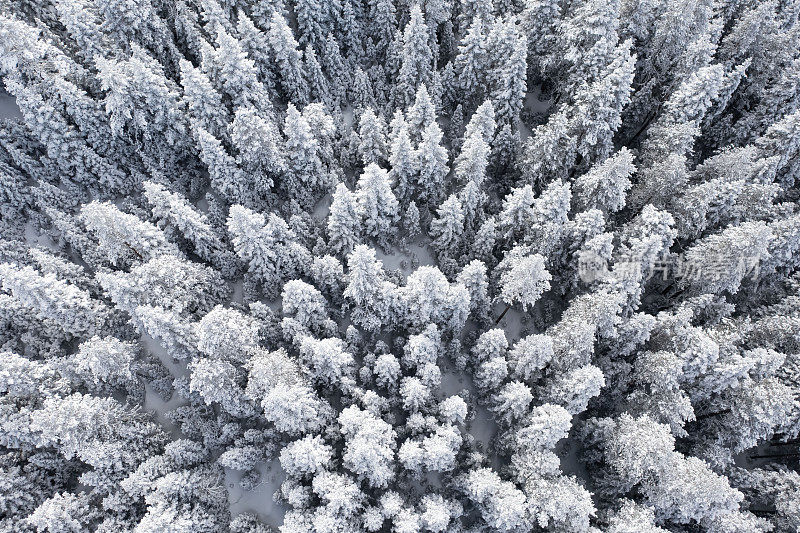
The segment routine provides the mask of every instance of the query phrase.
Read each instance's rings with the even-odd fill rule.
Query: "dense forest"
[[[800,532],[800,1],[784,0],[0,0],[0,82],[5,92],[0,130],[0,532],[460,533],[497,532]]]

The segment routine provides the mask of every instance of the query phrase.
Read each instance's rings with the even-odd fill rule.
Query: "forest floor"
[[[0,119],[13,118],[21,118],[21,113],[15,102],[15,98],[7,93],[2,87],[2,79],[0,79]]]

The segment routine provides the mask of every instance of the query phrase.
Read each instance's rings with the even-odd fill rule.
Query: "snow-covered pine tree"
[[[417,179],[417,188],[416,195],[422,201],[433,207],[439,202],[443,195],[443,189],[445,178],[449,171],[447,150],[442,145],[443,132],[437,123],[433,121],[428,124],[422,132],[421,139],[417,152],[417,156],[419,172]]]
[[[358,180],[356,195],[358,213],[361,218],[365,234],[373,238],[383,246],[387,246],[395,234],[396,223],[399,219],[399,204],[391,189],[388,172],[372,162],[366,168]]]
[[[227,227],[234,249],[241,259],[248,263],[250,272],[256,275],[268,294],[275,294],[281,281],[307,271],[311,262],[310,252],[299,242],[298,237],[289,227],[283,219],[273,213],[266,217],[241,206],[236,205],[231,207],[227,223]]]
[[[298,44],[285,19],[280,12],[275,11],[269,23],[269,40],[273,55],[278,68],[280,86],[284,95],[288,100],[296,105],[305,105],[309,100],[308,87],[306,83],[301,53],[298,49]]]
[[[361,232],[361,216],[357,196],[344,185],[339,183],[334,193],[327,221],[327,229],[329,240],[329,244],[335,252],[345,255],[349,254],[356,244],[360,244]]]
[[[410,106],[414,99],[418,88],[421,84],[431,87],[433,80],[433,67],[434,55],[429,44],[429,30],[420,6],[416,4],[411,8],[409,20],[405,27],[403,34],[403,44],[401,64],[396,87],[397,94],[396,103],[400,108]]]
[[[288,108],[284,125],[286,165],[287,174],[284,186],[289,197],[306,207],[313,206],[322,191],[326,191],[330,184],[330,177],[325,173],[320,156],[320,146],[308,121],[291,103]]]

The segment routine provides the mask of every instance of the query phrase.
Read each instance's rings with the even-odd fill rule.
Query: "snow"
[[[228,315],[209,315],[198,329],[197,359],[175,360],[156,337],[138,334],[146,365],[156,358],[181,386],[192,376],[192,397],[158,395],[159,381],[145,383],[140,408],[174,440],[185,438],[170,412],[195,400],[208,404],[188,433],[213,465],[230,442],[269,442],[252,472],[224,468],[224,488],[213,484],[233,516],[248,512],[277,529],[291,508],[273,497],[287,478],[308,485],[314,472],[317,493],[332,485],[343,509],[327,508],[328,531],[359,531],[363,508],[344,510],[365,495],[372,506],[388,489],[401,492],[403,510],[380,530],[413,530],[427,494],[457,499],[467,515],[442,529],[591,531],[620,520],[624,530],[782,530],[800,520],[794,501],[798,407],[796,324],[800,210],[796,188],[800,112],[786,82],[798,78],[800,23],[784,2],[733,2],[649,11],[635,1],[624,9],[612,2],[528,2],[520,19],[491,12],[491,3],[461,1],[450,44],[445,1],[419,6],[372,1],[366,20],[319,20],[314,0],[298,0],[278,14],[263,2],[247,12],[264,34],[241,34],[236,13],[213,2],[190,2],[176,15],[148,25],[107,12],[86,13],[84,2],[61,2],[54,10],[8,1],[0,35],[0,69],[17,69],[13,90],[25,103],[28,133],[9,139],[23,113],[0,81],[0,175],[0,227],[9,231],[0,240],[0,300],[27,307],[19,318],[0,313],[0,345],[21,355],[0,366],[0,413],[5,423],[3,466],[29,495],[8,495],[0,530],[21,530],[26,517],[53,521],[49,529],[91,530],[108,512],[97,497],[88,502],[88,513],[59,504],[96,490],[115,466],[91,461],[101,451],[141,447],[130,468],[163,451],[124,417],[110,420],[97,435],[67,420],[36,424],[58,411],[42,410],[40,401],[78,392],[111,407],[131,400],[115,376],[66,372],[87,355],[79,347],[94,333],[129,339],[134,325],[114,329],[139,303],[114,292],[108,272],[138,271],[135,255],[171,274],[191,238],[186,227],[153,211],[138,185],[148,179],[190,198],[215,227],[214,256],[186,253],[189,260],[227,266],[228,252],[249,259],[250,273],[212,283],[230,290]],[[468,317],[467,295],[427,266],[453,274],[477,257],[488,266],[487,317]],[[335,100],[303,71],[321,36],[337,39],[350,87],[330,78]],[[200,492],[186,487],[180,503],[136,500],[134,505],[167,520],[213,519]],[[159,281],[148,296],[176,310],[189,329],[226,291],[175,297]],[[280,468],[279,448],[303,435],[327,442],[324,455],[311,469]],[[692,260],[693,280],[639,280],[637,267],[678,252]],[[134,58],[118,57],[110,40],[84,50],[93,20],[133,39]],[[31,442],[87,465],[61,470],[63,489],[28,449]],[[209,84],[194,107],[190,79],[176,76],[174,57],[200,59]],[[34,249],[44,271],[47,250],[82,267],[74,290],[71,269],[54,262],[59,283],[35,274],[24,251]],[[703,274],[752,255],[766,264],[758,281],[729,273],[710,282]],[[470,248],[477,228],[463,225],[467,206],[471,223],[497,218],[499,234],[493,250]],[[285,320],[267,333],[242,317],[252,296]],[[606,278],[575,286],[575,267],[593,253],[611,267]],[[87,214],[61,236],[42,210],[51,203],[45,183],[58,188],[51,204],[64,212]],[[307,210],[308,235],[273,238],[297,204]],[[133,174],[125,195],[102,179],[103,162],[95,153]],[[414,441],[433,431],[420,462],[438,469],[407,482],[401,468],[416,469]],[[437,402],[461,393],[470,401],[460,440],[446,419],[462,422],[461,401],[437,409]],[[400,110],[409,123],[394,130],[394,157],[387,158],[383,127]],[[410,200],[422,209],[422,236],[404,239]],[[94,113],[108,114],[115,142],[95,142],[85,124],[107,124]],[[215,53],[199,58],[193,31],[216,36]],[[330,280],[308,265],[318,251],[332,255]],[[462,442],[467,460],[452,471],[446,442]],[[242,118],[256,115],[283,127],[262,135]],[[262,162],[276,186],[264,191],[253,154],[267,154]],[[641,520],[617,513],[624,498],[645,511]],[[458,105],[457,124],[479,134],[453,140],[452,117]],[[284,176],[270,163],[281,145],[287,152]],[[482,22],[472,47],[463,38],[466,23]],[[333,45],[317,58],[328,75],[340,68],[330,62]],[[51,103],[74,128],[53,129]],[[546,89],[526,84],[526,58]],[[577,477],[583,499],[571,494],[561,475]],[[423,330],[429,343],[417,352],[406,342]],[[375,284],[376,256],[393,283]],[[328,177],[343,179],[333,211]],[[469,50],[484,50],[486,61],[458,61]],[[184,292],[202,285],[167,274]],[[552,419],[528,410],[553,403]],[[732,66],[733,58],[753,57],[753,68]],[[719,46],[719,57],[685,53]],[[93,251],[108,255],[126,258],[113,266]],[[80,102],[69,102],[71,83],[81,91]],[[42,496],[30,510],[15,503]],[[526,475],[541,467],[540,487]],[[741,320],[749,334],[738,338],[734,330]],[[14,424],[20,414],[36,432]],[[225,512],[214,528],[227,530]],[[41,370],[41,384],[25,381]],[[536,440],[537,427],[553,438]],[[534,333],[546,336],[515,346]]]
[[[352,106],[346,106],[342,111],[342,118],[344,123],[348,129],[352,129],[354,121],[354,110]]]
[[[225,468],[225,482],[229,493],[230,509],[232,517],[247,512],[255,512],[263,522],[276,528],[282,524],[283,517],[287,509],[284,505],[273,501],[273,495],[279,488],[285,477],[278,459],[267,462],[258,462],[256,468],[261,476],[258,485],[250,490],[244,490],[241,486],[240,482],[243,472]]]
[[[523,313],[512,307],[505,314],[502,319],[495,326],[503,329],[510,345],[525,335],[534,332],[526,332],[529,326],[523,323],[528,321],[528,313]],[[492,316],[496,318],[500,316],[506,308],[506,304],[499,302],[492,307]]]
[[[33,223],[29,222],[25,224],[24,234],[25,240],[29,245],[46,249],[56,252],[60,250],[58,246],[48,235],[44,234],[36,229]]]
[[[231,303],[236,303],[242,305],[244,300],[243,289],[243,282],[241,279],[231,283],[231,297],[230,299]]]
[[[539,115],[546,117],[550,109],[552,99],[544,99],[541,90],[541,86],[536,86],[533,90],[527,93],[523,106],[523,110],[534,115]],[[520,140],[524,143],[531,134],[531,130],[527,126],[521,119],[519,125]]]
[[[4,89],[0,88],[0,119],[11,119],[22,118],[22,115],[16,103],[15,98],[7,93]],[[2,86],[2,80],[0,80],[0,86]]]
[[[442,381],[438,391],[440,399],[459,394],[465,389],[469,391],[474,411],[474,418],[468,422],[468,432],[483,444],[485,450],[490,441],[497,432],[497,426],[490,412],[484,407],[476,404],[474,400],[478,395],[472,379],[466,372],[459,372],[455,369],[450,361],[440,361],[440,366],[442,373]]]
[[[166,413],[176,408],[187,404],[186,400],[175,394],[166,402],[163,399],[157,392],[153,391],[148,383],[145,390],[144,410],[152,414],[156,420],[171,436],[175,440],[180,439],[182,435],[179,428],[170,421],[166,415]]]
[[[187,404],[186,400],[175,394],[166,402],[147,384],[144,405],[144,410],[154,414],[156,419],[170,434],[174,439],[178,439],[182,436],[178,427],[167,418],[166,413],[175,408]],[[186,364],[182,362],[175,362],[157,340],[144,332],[140,337],[140,341],[149,353],[156,356],[169,371],[173,378],[176,378],[189,375]]]
[[[375,247],[376,256],[383,264],[384,270],[398,270],[402,273],[404,281],[417,267],[426,265],[435,266],[436,264],[431,251],[427,245],[427,239],[422,237],[418,237],[408,245],[406,252],[396,247],[392,249],[390,253],[386,253],[379,247]],[[418,261],[418,266],[412,267],[414,260]]]
[[[539,113],[546,114],[551,106],[552,98],[547,99],[542,95],[541,86],[535,86],[532,91],[527,93],[524,103],[523,108],[535,113]]]
[[[318,221],[323,222],[327,219],[329,213],[332,200],[332,194],[326,194],[318,201],[311,215]]]

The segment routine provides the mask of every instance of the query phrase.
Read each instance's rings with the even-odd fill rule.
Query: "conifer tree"
[[[183,59],[180,63],[181,71],[181,83],[184,91],[184,98],[187,103],[189,111],[195,123],[219,138],[225,138],[227,124],[230,120],[227,108],[223,105],[221,96],[203,71],[194,67],[189,61]]]
[[[455,152],[461,149],[462,137],[464,126],[464,121],[463,108],[462,104],[458,104],[450,119],[450,126],[448,132],[448,137],[451,147],[451,152]]]
[[[237,370],[230,362],[197,357],[189,366],[191,372],[190,391],[199,394],[204,400],[207,405],[217,403],[226,411],[234,416],[246,416],[253,412],[253,407],[245,396],[244,392],[237,382]]]
[[[361,115],[359,127],[359,152],[364,166],[374,163],[380,164],[387,159],[388,153],[386,143],[386,126],[382,117],[377,117],[372,109],[368,109]]]
[[[529,306],[533,306],[542,294],[550,288],[549,282],[552,278],[549,272],[545,269],[543,257],[537,254],[527,255],[522,247],[514,247],[506,256],[498,267],[502,272],[500,281],[501,289],[500,297],[508,305],[519,302],[524,309]]]
[[[613,213],[624,207],[626,192],[632,186],[629,177],[636,171],[633,162],[633,156],[627,148],[623,148],[617,153],[600,164],[595,166],[588,172],[580,176],[576,181],[573,189],[576,193],[573,197],[578,204],[580,210],[597,208],[606,213]]]
[[[485,178],[488,164],[489,151],[489,147],[480,132],[475,132],[465,139],[460,152],[454,163],[455,175],[460,183],[474,182],[478,186],[482,185]]]
[[[235,205],[231,208],[227,222],[227,226],[234,249],[241,259],[249,264],[249,271],[256,275],[270,294],[275,292],[280,281],[307,271],[310,266],[311,258],[307,249],[298,242],[298,238],[282,218],[273,213],[267,218],[242,206]]]
[[[169,65],[173,68],[178,68],[175,60],[177,54],[169,34],[169,30],[164,19],[160,17],[155,7],[150,2],[143,0],[135,0],[134,5],[128,5],[116,0],[98,0],[93,2],[101,19],[101,28],[116,41],[117,46],[126,51],[136,48],[136,44],[141,45],[151,50],[160,62]]]
[[[396,434],[389,424],[368,412],[353,406],[342,411],[338,420],[345,438],[345,451],[343,457],[344,465],[353,473],[363,479],[372,487],[386,487],[394,477],[392,466],[395,454],[395,445]]]
[[[331,104],[331,96],[328,82],[323,73],[313,48],[309,47],[304,50],[304,69],[309,86],[309,100],[312,102],[322,102],[327,104]]]
[[[240,42],[222,27],[217,29],[216,38],[217,48],[205,47],[203,51],[203,69],[210,75],[217,85],[218,90],[228,97],[232,103],[234,108],[251,106],[267,111],[271,111],[271,105],[269,95],[266,88],[258,79],[258,70],[254,61],[243,48]]]
[[[197,143],[202,161],[206,164],[211,180],[212,187],[221,195],[229,201],[240,200],[248,205],[253,205],[256,199],[252,184],[238,166],[234,157],[230,155],[220,140],[198,125],[196,129]]]
[[[254,61],[258,74],[258,79],[270,93],[270,95],[274,95],[275,83],[275,75],[272,67],[271,50],[268,35],[259,27],[257,27],[252,18],[240,8],[237,12],[237,18],[236,31],[242,47],[249,57]]]
[[[464,133],[464,139],[471,137],[477,133],[481,135],[483,140],[486,144],[491,146],[496,133],[497,125],[495,118],[494,107],[491,100],[487,99],[478,107],[471,117]]]
[[[70,35],[75,41],[80,49],[79,54],[86,60],[92,60],[97,55],[104,56],[104,48],[111,44],[107,36],[102,31],[99,13],[89,2],[60,0],[54,3],[59,20],[63,23]]]
[[[346,255],[350,253],[356,244],[360,244],[361,218],[356,195],[348,190],[346,186],[340,183],[335,190],[327,222],[327,228],[330,246],[338,253]]]
[[[258,349],[258,325],[252,317],[230,308],[217,305],[207,312],[197,324],[195,328],[197,335],[197,348],[211,359],[231,361],[237,363],[245,363]]]
[[[438,215],[431,223],[431,228],[430,232],[433,239],[432,245],[441,253],[453,256],[458,249],[461,243],[462,234],[464,229],[464,212],[460,200],[454,195],[452,195],[438,207]]]
[[[449,171],[447,150],[441,144],[443,133],[436,122],[431,122],[424,129],[417,153],[419,164],[418,188],[417,194],[421,200],[431,205],[435,205],[442,196],[442,186]]]
[[[161,254],[179,254],[177,248],[167,241],[162,231],[150,223],[142,221],[135,216],[122,212],[115,205],[105,202],[92,202],[84,206],[81,211],[80,218],[87,228],[96,235],[100,249],[111,263],[116,265],[143,262]]]
[[[368,19],[371,30],[367,32],[372,38],[375,50],[380,54],[385,53],[395,36],[397,29],[397,23],[396,8],[393,0],[375,0],[368,3]],[[375,60],[379,60],[383,59],[383,55],[379,55]]]
[[[473,315],[481,319],[488,313],[489,300],[487,271],[486,266],[482,261],[476,259],[469,262],[459,273],[457,277],[457,282],[461,284],[469,291],[470,297],[470,309]]]
[[[227,290],[218,273],[209,267],[170,255],[161,255],[131,269],[131,272],[102,272],[97,274],[97,280],[114,303],[120,308],[132,313],[140,306],[156,306],[179,313],[182,316],[194,316],[206,312],[228,295]]]
[[[277,127],[270,118],[262,116],[255,108],[238,108],[228,128],[231,141],[237,152],[236,157],[236,163],[243,172],[251,176],[256,192],[262,197],[268,197],[273,190],[276,180],[286,169],[286,155],[283,150],[283,143]]]
[[[458,86],[463,92],[463,96],[459,95],[459,99],[469,108],[473,102],[482,100],[485,96],[485,82],[489,67],[488,59],[486,48],[488,43],[484,34],[484,19],[476,17],[470,24],[468,29],[458,46],[458,53],[455,59],[455,71],[457,75]]]
[[[0,275],[3,289],[10,292],[13,297],[25,306],[31,308],[35,314],[43,319],[53,320],[65,331],[73,336],[92,335],[103,331],[106,321],[110,318],[108,309],[99,301],[91,297],[86,291],[59,279],[53,274],[41,275],[29,266],[21,268],[5,263],[0,266]]]
[[[77,458],[97,471],[100,476],[104,470],[110,475],[116,469],[123,472],[133,470],[153,452],[166,443],[166,436],[161,429],[138,410],[120,403],[112,398],[102,398],[75,392],[64,397],[54,396],[46,399],[42,408],[30,413],[31,431],[41,431],[40,444],[53,446],[67,459]]]
[[[170,147],[178,152],[187,148],[189,142],[187,133],[188,122],[182,112],[179,94],[176,85],[164,75],[163,67],[140,47],[134,43],[131,58],[120,60],[98,58],[97,63],[101,85],[105,92],[105,105],[110,117],[110,123],[113,133],[118,136],[128,134],[142,142],[144,151],[155,163],[168,154],[166,147]]]
[[[307,120],[294,106],[290,104],[286,116],[284,127],[286,158],[286,165],[289,175],[284,185],[289,196],[305,206],[312,206],[316,201],[320,193],[328,188],[330,184],[330,178],[325,174],[319,154],[320,146]]]
[[[493,14],[494,8],[491,2],[483,0],[468,0],[460,4],[457,20],[459,30],[462,35],[466,32],[467,28],[476,17],[482,20],[490,20]]]
[[[391,189],[388,172],[372,162],[366,168],[358,180],[356,195],[359,214],[363,223],[363,228],[366,235],[375,238],[381,245],[386,245],[395,233],[396,223],[399,219],[399,204]]]
[[[415,97],[418,87],[423,84],[430,87],[432,81],[433,53],[429,45],[428,29],[420,6],[415,4],[411,9],[409,20],[404,30],[403,35],[402,63],[400,68],[397,89],[398,93],[396,101],[400,107],[410,106]]]
[[[301,54],[298,49],[298,45],[284,17],[276,10],[269,23],[269,41],[278,69],[280,86],[284,95],[288,100],[296,105],[305,105],[309,100],[308,88],[306,83]]]
[[[409,126],[409,132],[413,141],[418,143],[425,129],[436,120],[436,109],[426,86],[422,83],[418,88],[415,97],[414,103],[408,110],[406,114],[406,119]]]
[[[391,125],[389,155],[388,160],[391,168],[389,172],[390,177],[395,184],[396,195],[402,206],[406,205],[415,191],[416,177],[418,170],[418,154],[413,148],[410,138],[408,125],[401,111],[397,111]]]
[[[355,107],[364,109],[368,108],[372,108],[376,106],[376,99],[372,83],[367,75],[361,67],[357,67],[353,75],[353,83],[349,90],[350,100]]]
[[[512,531],[516,528],[523,527],[526,519],[525,506],[526,499],[524,493],[515,487],[513,483],[501,479],[499,475],[489,468],[482,468],[468,471],[459,482],[460,486],[470,500],[478,506],[484,519],[489,526],[501,531]]]
[[[351,314],[354,322],[369,331],[374,331],[387,321],[390,315],[392,303],[391,301],[392,283],[386,280],[381,261],[376,260],[375,251],[364,245],[358,245],[347,258],[348,274],[348,283],[344,293],[345,298],[353,302],[355,306]]]
[[[420,223],[420,214],[415,202],[409,202],[408,206],[403,216],[403,224],[406,230],[408,238],[413,238],[420,234],[421,230]]]
[[[566,89],[573,89],[583,82],[590,83],[598,77],[599,73],[609,62],[609,55],[617,44],[618,39],[617,32],[619,21],[620,4],[616,2],[603,4],[590,1],[585,1],[574,7],[561,22],[559,50],[564,52],[563,60],[566,64]]]
[[[526,0],[520,16],[520,23],[527,38],[528,48],[528,59],[531,63],[531,69],[537,76],[542,76],[549,71],[554,61],[561,60],[553,52],[557,47],[559,37],[558,26],[561,19],[562,7],[559,2],[552,0]]]
[[[367,6],[353,0],[342,0],[340,15],[332,17],[336,31],[335,35],[341,46],[343,57],[352,58],[352,61],[358,62],[364,59],[366,45],[364,41],[366,35],[373,35],[366,33],[366,28],[370,26],[369,21],[376,20],[373,18],[366,18],[367,14]]]
[[[456,333],[460,331],[469,315],[470,297],[466,287],[457,283],[450,283],[441,271],[437,267],[422,266],[409,276],[405,286],[398,292],[405,308],[407,319],[414,328],[423,328],[433,322],[443,329]]]
[[[527,74],[527,41],[525,36],[518,31],[516,17],[511,17],[505,21],[496,21],[492,27],[487,38],[487,59],[490,69],[489,73],[490,91],[489,95],[492,100],[499,122],[512,123],[518,118],[527,90],[526,78]]]
[[[325,37],[329,33],[331,23],[330,16],[327,9],[321,9],[317,3],[307,0],[295,0],[294,6],[299,32],[298,40],[300,45],[305,47],[306,51],[310,48],[319,48]]]
[[[526,142],[522,159],[522,172],[527,182],[533,186],[540,186],[551,178],[558,179],[565,179],[574,166],[577,155],[577,141],[570,127],[570,119],[565,110],[557,112],[550,116],[547,123],[537,127]]]
[[[614,134],[621,124],[622,110],[630,100],[630,94],[634,76],[635,61],[630,53],[631,41],[625,41],[612,50],[607,66],[598,74],[598,79],[584,91],[580,91],[576,97],[576,119],[573,130],[577,140],[577,152],[590,164],[604,159],[610,155],[613,146],[612,141]]]
[[[340,44],[332,34],[328,34],[322,48],[320,55],[320,61],[330,81],[330,91],[332,99],[340,104],[345,103],[347,96],[347,92],[351,86],[352,82],[352,72],[346,67],[344,58],[343,58]]]

